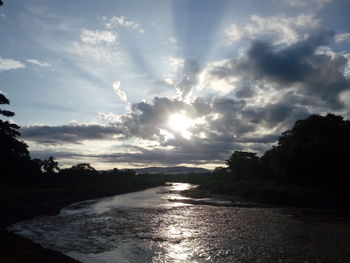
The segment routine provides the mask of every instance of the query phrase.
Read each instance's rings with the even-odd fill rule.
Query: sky
[[[212,169],[223,164],[235,150],[258,152],[259,156],[276,143],[280,134],[292,127],[296,120],[305,118],[311,114],[337,113],[350,119],[350,0],[159,0],[106,0],[102,1],[80,0],[69,1],[55,0],[5,0],[0,10],[0,91],[12,102],[7,108],[17,114],[10,120],[21,126],[21,137],[28,145],[32,158],[46,158],[53,156],[62,168],[86,161],[98,169],[185,165]]]

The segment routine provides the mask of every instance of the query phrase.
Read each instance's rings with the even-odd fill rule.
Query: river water
[[[328,212],[285,208],[248,208],[231,206],[227,201],[206,198],[204,203],[194,204],[196,200],[186,198],[179,195],[179,191],[195,187],[191,184],[175,183],[171,185],[153,188],[143,191],[77,203],[65,208],[56,216],[42,216],[29,220],[20,222],[10,227],[11,231],[28,238],[48,248],[60,251],[82,262],[90,263],[133,262],[137,263],[154,262],[259,262],[350,262],[350,222],[347,217]]]

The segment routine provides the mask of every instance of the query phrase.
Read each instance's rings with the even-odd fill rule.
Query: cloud
[[[43,155],[43,148],[37,145],[57,145],[56,152],[49,148],[50,154],[62,159],[67,158],[74,158],[74,160],[84,160],[88,159],[92,162],[115,164],[121,163],[125,164],[129,163],[141,165],[176,165],[185,163],[201,165],[212,164],[221,164],[233,150],[249,150],[262,152],[270,147],[276,140],[279,132],[274,128],[278,124],[286,124],[286,119],[288,120],[296,117],[295,110],[290,105],[278,104],[272,104],[268,107],[255,108],[248,105],[242,100],[219,97],[207,99],[199,98],[190,103],[183,102],[175,99],[161,98],[155,97],[152,103],[141,102],[133,104],[128,112],[122,115],[108,114],[101,114],[102,119],[109,121],[109,125],[89,125],[35,126],[23,127],[22,132],[23,138],[27,141],[34,142],[31,147],[34,156]],[[180,132],[171,129],[169,122],[170,116],[181,113],[185,115],[194,122],[187,127],[192,135],[190,140],[183,137]],[[94,151],[94,154],[78,148],[74,151],[63,153],[65,144],[74,144],[79,145],[84,142],[84,147],[88,147],[90,141],[100,140],[99,144],[107,141],[109,146],[102,151]],[[114,148],[112,144],[122,140],[126,143]],[[266,127],[265,133],[260,131],[261,127]],[[266,122],[261,120],[266,118]]]
[[[21,135],[24,140],[33,141],[40,144],[78,144],[85,140],[105,140],[107,139],[112,140],[116,136],[122,136],[122,131],[116,127],[110,126],[106,126],[94,124],[88,125],[81,124],[79,125],[71,125],[53,126],[41,125],[29,126],[25,126],[21,128]]]
[[[235,63],[239,61],[234,59],[232,60],[227,59],[225,60],[219,61],[209,64],[203,71],[199,73],[197,89],[201,90],[206,89],[211,89],[217,92],[221,95],[225,95],[236,89],[238,84],[241,77],[237,74],[233,74],[235,65]]]
[[[80,35],[81,41],[85,43],[93,44],[97,44],[105,42],[108,43],[113,43],[117,40],[118,36],[118,34],[114,32],[108,31],[104,31],[94,30],[96,31],[91,30],[83,29]]]
[[[302,8],[310,7],[315,9],[318,10],[324,7],[324,5],[325,5],[333,1],[334,0],[310,0],[306,1],[294,0],[277,0],[285,4],[291,6],[291,7]]]
[[[276,44],[285,44],[290,45],[302,40],[307,31],[320,29],[321,21],[312,14],[301,14],[295,17],[283,15],[264,17],[253,15],[250,17],[250,21],[242,25],[233,24],[224,31],[227,38],[228,42],[232,44],[244,38],[246,39],[255,40],[259,38],[265,38],[267,37]]]
[[[172,56],[167,56],[165,60],[175,71],[179,69],[184,67],[185,61],[183,58],[174,57]]]
[[[96,61],[111,62],[117,61],[120,56],[118,53],[107,48],[99,46],[95,46],[87,45],[76,42],[72,42],[71,46],[69,46],[66,50],[70,53],[72,53],[82,58],[87,59],[91,59]]]
[[[309,107],[320,108],[331,110],[341,110],[344,106],[340,99],[340,95],[350,87],[349,81],[344,74],[348,64],[348,60],[347,56],[341,53],[331,52],[321,52],[320,48],[328,44],[332,39],[334,35],[331,31],[321,31],[316,34],[312,35],[307,38],[292,45],[286,46],[283,48],[275,46],[268,42],[254,41],[245,54],[238,58],[223,61],[215,65],[205,72],[203,83],[210,83],[203,86],[206,88],[213,88],[208,84],[212,85],[219,81],[223,81],[227,82],[231,79],[236,81],[231,81],[232,91],[238,97],[247,100],[251,100],[260,94],[264,105],[272,102],[265,99],[272,98],[270,94],[274,94],[274,100],[278,100],[282,98],[284,93],[289,90],[293,90],[294,94],[300,99],[300,103],[308,104]]]
[[[245,34],[245,30],[242,30],[238,25],[234,24],[232,24],[224,31],[224,35],[225,34],[227,38],[229,43],[234,43],[243,38]]]
[[[188,75],[183,75],[182,79],[175,84],[175,87],[179,96],[180,99],[185,101],[190,94],[193,88],[193,82]]]
[[[120,115],[114,113],[108,112],[109,113],[103,112],[101,113],[99,113],[99,118],[108,122],[109,123],[115,123],[120,122]]]
[[[138,30],[140,33],[144,33],[144,31],[140,24],[138,22],[131,20],[127,19],[125,16],[121,16],[117,17],[118,16],[114,16],[111,18],[107,20],[109,21],[105,24],[106,28],[111,29],[116,26],[117,26],[134,29],[134,30]],[[105,19],[107,19],[106,17]]]
[[[49,64],[49,63],[37,60],[38,59],[28,59],[26,60],[27,62],[40,67],[45,68],[50,68],[53,66]]]
[[[24,68],[26,67],[22,62],[11,59],[7,59],[0,57],[0,72],[3,71],[17,69]]]
[[[120,89],[121,84],[120,81],[115,81],[112,86],[113,86],[113,89],[116,94],[122,101],[127,102],[128,99],[126,93]]]
[[[297,86],[297,93],[308,96],[320,99],[320,102],[335,110],[343,107],[339,100],[340,93],[350,88],[349,80],[344,77],[344,71],[348,61],[346,57],[340,54],[336,56],[332,56],[324,54],[316,54],[316,49],[320,46],[328,42],[332,35],[330,32],[323,32],[287,48],[277,51],[270,45],[260,42],[255,42],[251,47],[248,52],[247,60],[238,65],[238,69],[242,72],[246,71],[245,74],[250,75],[256,79],[264,79],[275,82],[282,88]]]
[[[335,37],[335,42],[338,43],[346,41],[350,39],[350,33],[339,33],[341,34],[336,34]]]

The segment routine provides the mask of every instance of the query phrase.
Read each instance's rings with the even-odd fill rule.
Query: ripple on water
[[[83,202],[69,206],[57,216],[44,216],[17,223],[10,229],[49,248],[61,251],[83,262],[182,262],[302,262],[307,260],[311,262],[336,262],[341,259],[349,263],[350,231],[349,221],[303,220],[303,215],[296,210],[255,208],[220,207],[205,205],[182,204],[178,206],[166,200],[170,197],[179,198],[178,189],[183,190],[184,186],[178,183],[176,187],[170,186],[149,189],[145,191],[107,198]]]

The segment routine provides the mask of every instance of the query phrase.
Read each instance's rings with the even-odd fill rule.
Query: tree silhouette
[[[83,176],[92,175],[94,176],[99,174],[97,170],[88,163],[80,163],[75,165],[74,165],[70,168],[60,170],[60,174],[62,175],[66,175]]]
[[[343,119],[343,117],[332,114],[325,115],[327,116],[311,115],[307,119],[297,121],[292,129],[283,133],[279,139],[278,144],[264,154],[262,161],[263,165],[266,169],[267,173],[271,174],[278,183],[289,184],[329,185],[340,185],[349,181],[348,170],[348,159],[350,155],[350,122]]]
[[[34,163],[31,162],[29,152],[27,148],[28,147],[24,142],[17,139],[20,135],[19,131],[20,127],[17,125],[6,120],[0,119],[0,164],[1,174],[5,177],[12,177],[16,175],[19,175],[24,172],[32,173],[35,168]],[[12,117],[16,114],[13,112],[0,108],[0,116],[8,117]],[[2,94],[0,94],[0,105],[10,104],[10,101]]]
[[[37,159],[32,160],[37,163],[37,164],[40,168],[42,172],[48,175],[52,175],[57,174],[60,170],[60,168],[58,166],[58,162],[54,161],[54,159],[51,155],[48,159],[43,160]]]
[[[229,159],[225,161],[228,166],[233,173],[233,174],[239,178],[242,178],[255,177],[259,163],[259,159],[254,152],[234,151],[234,152],[230,157]]]
[[[77,164],[73,166],[72,165],[72,169],[80,170],[95,171],[96,171],[94,167],[93,167],[88,163],[80,163],[78,164]]]

